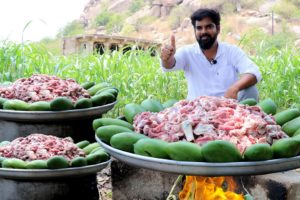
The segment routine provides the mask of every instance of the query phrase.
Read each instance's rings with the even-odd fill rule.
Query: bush
[[[135,28],[133,25],[129,24],[126,23],[122,28],[121,33],[123,35],[129,35],[131,33],[135,32],[136,29]]]
[[[141,9],[145,4],[145,1],[143,0],[133,0],[130,5],[129,7],[129,11],[130,13],[134,13]]]
[[[179,7],[181,6],[174,8],[171,12],[169,16],[169,20],[171,28],[171,29],[175,29],[179,27],[180,27],[181,23],[183,22],[184,18],[189,17],[187,14],[187,13],[191,13],[191,12],[188,8],[184,7]]]
[[[150,24],[156,20],[157,18],[153,16],[144,16],[144,17],[137,19],[136,23],[134,25],[136,31],[141,31],[139,30],[143,29],[144,26],[149,26],[149,24]]]
[[[275,13],[281,16],[286,19],[295,18],[299,18],[300,16],[300,10],[296,5],[289,1],[280,1],[274,5],[273,9]]]
[[[107,33],[111,33],[115,32],[113,33],[120,32],[122,30],[124,23],[124,17],[122,15],[118,14],[114,14],[110,16],[109,21],[106,25],[105,28]]]
[[[77,20],[75,20],[69,23],[63,28],[58,32],[57,37],[65,37],[72,36],[76,35],[81,34],[84,32],[84,28],[82,23],[81,23]]]
[[[107,11],[100,11],[102,12],[98,15],[97,16],[95,19],[95,24],[97,27],[100,26],[104,26],[108,24],[110,20],[110,18],[112,14],[113,13],[111,13]]]

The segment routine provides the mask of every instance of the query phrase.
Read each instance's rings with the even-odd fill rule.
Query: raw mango
[[[6,100],[3,104],[3,109],[12,110],[14,110],[27,111],[29,107],[29,104],[21,100],[15,99],[11,100]]]
[[[288,109],[280,112],[274,115],[275,120],[278,125],[282,125],[289,121],[290,121],[295,118],[300,116],[300,109],[296,108],[290,108],[292,109]]]
[[[101,126],[112,125],[116,125],[125,127],[131,129],[129,130],[133,130],[133,126],[129,123],[125,121],[120,119],[108,118],[101,118],[93,120],[93,129],[95,130]]]
[[[272,99],[268,98],[266,99],[265,99],[257,104],[257,106],[259,106],[266,114],[270,114],[275,115],[277,110],[277,106],[275,102]]]
[[[293,157],[299,154],[300,150],[300,141],[294,138],[286,138],[275,141],[271,146],[274,154],[275,159],[276,158],[286,158]]]
[[[96,142],[95,142],[93,143],[92,143],[88,145],[82,149],[85,153],[86,155],[89,154],[90,154],[90,152],[94,150],[94,149],[99,147],[101,145]]]
[[[67,160],[62,156],[54,156],[50,158],[47,161],[47,165],[49,169],[58,169],[65,168],[69,167],[69,164]]]
[[[29,169],[46,169],[48,168],[47,163],[47,161],[43,160],[35,160],[31,161],[26,164],[26,168]]]
[[[0,96],[0,109],[3,109],[3,104],[6,103],[4,102],[8,100],[4,98],[2,98]]]
[[[83,88],[87,90],[96,84],[94,83],[96,82],[84,82],[86,83],[82,83],[81,86]]]
[[[2,162],[6,159],[8,158],[2,157],[0,155],[0,169],[2,166]]]
[[[143,101],[142,101],[141,105],[144,109],[145,108],[146,111],[155,112],[161,112],[159,111],[163,110],[163,106],[158,100],[152,99],[147,99]]]
[[[211,162],[237,162],[242,160],[242,157],[235,145],[227,141],[221,140],[213,140],[215,141],[210,141],[203,145],[202,148],[202,152],[204,157],[206,161]]]
[[[171,107],[176,103],[179,101],[176,99],[170,99],[168,100],[162,104],[163,106],[163,108],[167,108]]]
[[[66,97],[58,97],[56,98],[50,102],[50,107],[52,111],[57,111],[70,110],[74,108],[72,101],[70,99]]]
[[[106,82],[102,82],[97,84],[96,84],[88,89],[88,91],[91,96],[95,95],[98,91],[106,87],[110,86],[110,84]]]
[[[124,115],[127,121],[132,124],[133,122],[133,120],[135,116],[136,115],[142,112],[145,112],[146,110],[141,105],[133,103],[128,103],[130,104],[126,104],[124,108]]]
[[[20,159],[14,158],[9,158],[2,161],[2,168],[6,168],[21,169],[25,169],[26,167],[26,162]]]
[[[270,145],[266,143],[257,143],[247,147],[244,153],[244,159],[248,161],[258,161],[269,160],[273,158],[273,153],[272,149]]]
[[[131,132],[131,130],[125,127],[116,125],[109,125],[105,126],[102,126],[98,128],[97,127],[96,133],[97,137],[101,139],[103,141],[109,144],[112,136],[118,133],[125,132]]]
[[[168,143],[162,140],[156,139],[147,138],[145,139],[141,139],[137,141],[134,145],[134,153],[140,155],[157,158],[161,158],[168,159],[169,157],[169,156],[166,151],[166,150]]]
[[[139,140],[145,138],[147,138],[148,137],[144,135],[139,133],[131,132],[123,132],[112,136],[110,140],[110,142],[111,146],[117,149],[122,150],[124,151],[133,153],[134,152],[134,148],[133,145]]]
[[[82,149],[90,144],[90,142],[86,140],[82,140],[84,141],[81,141],[75,144],[77,147]]]
[[[51,110],[50,106],[50,102],[43,101],[40,101],[36,102],[29,104],[28,110],[31,111],[49,111]]]
[[[75,109],[80,109],[89,108],[93,106],[92,101],[90,98],[82,98],[78,99],[75,103],[75,106],[74,104]]]
[[[166,151],[171,159],[173,160],[182,161],[189,161],[200,162],[204,160],[204,156],[203,158],[201,147],[197,144],[185,141],[179,141],[177,142],[169,143],[166,148]]]
[[[76,157],[72,159],[71,162],[71,167],[80,167],[85,166],[87,165],[87,161],[86,158],[82,157]]]
[[[106,152],[102,151],[104,152],[98,152],[91,154],[89,154],[86,158],[88,165],[96,164],[107,161],[108,159],[109,161],[109,156]]]
[[[244,105],[253,106],[257,104],[257,103],[256,99],[252,98],[249,98],[245,99],[239,102],[239,103]]]
[[[296,117],[298,118],[294,118],[293,120],[289,121],[282,126],[282,130],[288,135],[291,137],[292,137],[297,130],[300,129],[300,117]]]
[[[104,93],[103,93],[96,95],[92,96],[91,101],[92,101],[92,105],[95,106],[100,106],[114,102],[116,99],[114,95],[110,93],[106,92]]]

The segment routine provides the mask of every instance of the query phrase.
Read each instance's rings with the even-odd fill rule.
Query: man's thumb
[[[173,33],[171,36],[171,45],[175,50],[176,48],[175,36]]]

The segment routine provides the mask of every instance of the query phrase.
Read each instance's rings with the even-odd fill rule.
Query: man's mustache
[[[200,36],[200,40],[201,39],[204,37],[212,38],[211,37],[211,36],[207,34]]]

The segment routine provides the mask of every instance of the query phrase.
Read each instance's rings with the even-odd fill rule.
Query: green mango
[[[199,162],[204,161],[204,156],[203,158],[201,147],[197,144],[185,141],[179,141],[177,142],[169,143],[166,148],[166,151],[171,159],[173,160],[182,161],[190,161]]]
[[[123,132],[112,136],[110,140],[110,142],[111,146],[117,149],[133,153],[134,152],[134,148],[133,145],[139,140],[145,138],[147,138],[148,137],[144,135],[139,133],[131,132]]]
[[[134,145],[134,153],[140,155],[157,158],[169,159],[169,155],[167,154],[166,149],[168,144],[169,143],[162,140],[157,139],[145,138],[146,139],[141,139],[137,141]]]
[[[248,161],[256,161],[269,160],[273,158],[273,153],[272,149],[270,145],[266,143],[257,143],[252,145],[248,147],[247,147],[244,153],[244,159]]]
[[[242,160],[242,157],[235,145],[227,141],[223,140],[213,140],[215,141],[210,141],[203,145],[202,148],[202,152],[204,157],[206,161],[211,162],[237,162]]]

